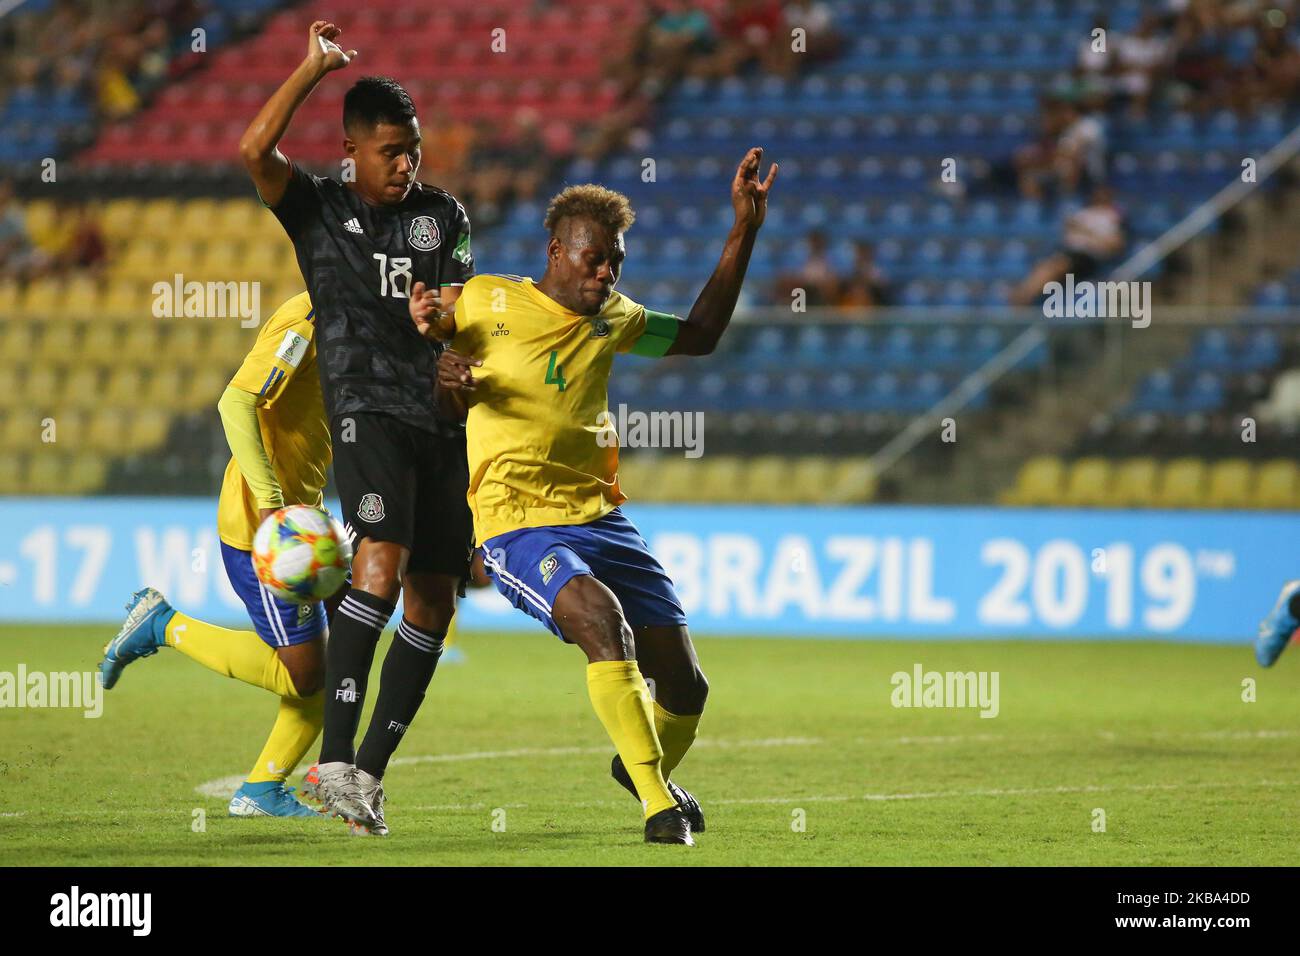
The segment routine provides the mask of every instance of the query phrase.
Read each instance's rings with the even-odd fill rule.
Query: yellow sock
[[[282,697],[277,718],[270,735],[253,769],[247,778],[247,782],[254,783],[277,781],[283,782],[298,764],[316,740],[323,726],[324,695],[323,691],[306,698]]]
[[[253,631],[237,631],[209,624],[176,612],[166,626],[165,639],[168,645],[216,672],[268,690],[280,696],[298,696],[287,669],[274,650]]]
[[[592,662],[587,667],[587,684],[592,705],[618,752],[643,804],[646,818],[676,805],[665,784],[661,769],[662,751],[655,733],[648,689],[635,660]]]
[[[456,617],[453,617],[448,627],[447,632],[443,640],[443,648],[444,652],[455,644],[457,635]]]
[[[663,754],[661,769],[663,775],[666,780],[679,764],[694,741],[701,715],[676,715],[664,709],[656,700],[653,705],[655,730],[661,746]]]

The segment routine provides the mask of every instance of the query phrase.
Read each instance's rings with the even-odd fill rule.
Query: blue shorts
[[[633,627],[686,624],[686,616],[669,577],[633,524],[617,508],[605,516],[588,524],[520,529],[493,537],[484,543],[484,567],[500,591],[516,607],[540,621],[557,636],[564,637],[552,617],[552,608],[557,594],[573,577],[589,573],[611,590],[620,602],[625,619]]]
[[[326,630],[326,617],[324,605],[320,602],[299,605],[286,601],[267,589],[258,579],[253,566],[251,552],[237,549],[221,542],[221,553],[227,576],[235,592],[243,602],[257,634],[271,647],[282,647],[301,644],[323,636]]]

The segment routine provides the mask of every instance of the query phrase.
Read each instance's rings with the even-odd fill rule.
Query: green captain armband
[[[631,353],[648,357],[663,357],[676,339],[681,321],[675,316],[646,309],[645,314],[645,330],[632,347]]]

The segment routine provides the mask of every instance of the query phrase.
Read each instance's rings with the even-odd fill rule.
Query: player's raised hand
[[[312,23],[309,34],[308,59],[321,68],[324,73],[346,67],[359,52],[355,50],[344,51],[335,41],[342,31],[331,21],[319,20]]]
[[[758,229],[765,219],[768,195],[777,175],[779,164],[772,164],[765,179],[760,181],[759,172],[763,151],[761,147],[753,147],[747,153],[739,165],[732,184],[731,195],[737,225],[749,229]]]
[[[408,310],[417,329],[424,338],[432,340],[441,340],[450,338],[448,327],[450,316],[441,309],[441,295],[438,289],[428,288],[423,282],[417,281],[412,288],[409,301]]]

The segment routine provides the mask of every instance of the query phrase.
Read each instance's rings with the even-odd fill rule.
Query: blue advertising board
[[[1175,512],[896,506],[853,508],[638,505],[625,508],[672,576],[696,633],[843,637],[908,637],[1143,638],[1219,642],[1247,642],[1284,581],[1298,574],[1289,546],[1300,527],[1300,515],[1260,512]],[[216,536],[213,500],[164,498],[0,498],[0,621],[117,621],[131,592],[150,584],[191,615],[226,624],[242,621],[242,607],[225,579]],[[490,589],[476,592],[462,605],[461,622],[466,629],[537,627]]]

